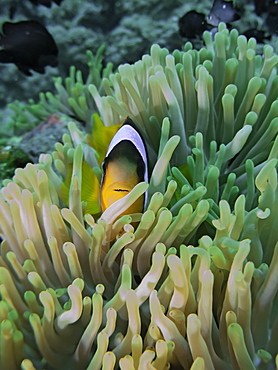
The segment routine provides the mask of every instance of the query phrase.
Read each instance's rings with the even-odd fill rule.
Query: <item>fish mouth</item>
[[[132,190],[134,186],[131,185],[125,182],[113,182],[107,187],[106,192],[111,191],[111,192],[128,193]],[[124,193],[123,197],[125,195]]]
[[[101,206],[102,212],[106,210],[107,208],[118,200],[122,199],[125,196],[130,193],[130,191],[135,187],[123,182],[113,182],[101,192]],[[143,195],[135,201],[131,206],[122,213],[122,215],[128,214],[139,213],[143,212],[144,204],[144,195]]]
[[[104,210],[110,206],[112,204],[126,195],[132,190],[133,186],[130,185],[124,182],[113,182],[108,186],[104,189],[102,189],[101,196],[101,206],[102,210]]]

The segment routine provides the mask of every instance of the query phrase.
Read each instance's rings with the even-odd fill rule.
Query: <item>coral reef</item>
[[[103,62],[103,57],[104,45],[101,45],[94,56],[91,51],[87,51],[88,66],[89,72],[87,78],[83,79],[81,71],[72,66],[70,69],[70,75],[64,80],[60,77],[54,78],[54,83],[57,93],[54,94],[49,91],[45,93],[41,92],[39,102],[36,104],[31,98],[28,105],[18,101],[8,104],[14,113],[12,118],[10,117],[7,108],[0,129],[0,162],[4,162],[0,173],[0,185],[3,179],[7,178],[9,173],[14,171],[17,167],[12,166],[17,162],[13,162],[9,159],[14,158],[14,152],[24,151],[26,159],[25,164],[30,161],[37,162],[39,155],[42,151],[50,154],[56,141],[60,141],[63,133],[68,132],[67,127],[67,123],[74,120],[78,126],[88,131],[92,129],[92,113],[96,111],[96,106],[90,97],[88,87],[92,82],[97,88],[101,94],[102,88],[102,79],[112,73],[112,63],[108,63],[105,67],[102,66]],[[3,171],[3,165],[6,169]],[[20,167],[24,166],[23,162]]]
[[[155,42],[172,50],[177,47],[181,48],[184,41],[179,37],[177,24],[178,14],[183,11],[184,6],[180,0],[172,1],[171,6],[166,2],[155,0],[151,2],[141,1],[108,1],[104,2],[97,0],[93,1],[87,0],[67,0],[62,2],[60,6],[53,4],[51,8],[36,6],[27,0],[23,2],[11,0],[3,0],[0,18],[0,24],[11,20],[11,8],[13,9],[12,22],[28,19],[34,19],[45,25],[54,38],[59,48],[59,68],[48,68],[43,77],[35,72],[32,77],[27,78],[20,73],[15,65],[0,65],[2,77],[2,82],[0,88],[0,108],[15,100],[26,101],[31,98],[35,99],[40,92],[53,90],[52,78],[59,76],[66,77],[71,66],[74,65],[83,72],[87,72],[86,63],[86,51],[91,50],[94,54],[102,43],[106,45],[106,62],[112,62],[116,66],[124,62],[134,62],[140,58],[143,53],[147,53],[151,45]],[[209,7],[210,1],[205,0],[206,6]],[[191,6],[195,6],[192,1]]]
[[[0,208],[0,230],[4,239],[1,245],[0,270],[0,321],[0,364],[3,369],[119,369],[278,369],[278,321],[277,310],[278,268],[277,215],[278,203],[277,170],[278,145],[277,100],[278,81],[276,68],[278,57],[270,46],[264,47],[264,56],[256,54],[256,43],[253,38],[248,41],[235,30],[230,32],[221,24],[213,42],[209,33],[204,34],[205,47],[198,51],[188,42],[184,51],[171,52],[154,44],[150,53],[134,64],[123,64],[116,73],[102,79],[102,93],[94,83],[88,86],[88,104],[95,104],[105,128],[122,122],[129,115],[146,141],[151,171],[150,183],[139,183],[128,195],[111,205],[101,214],[87,214],[88,204],[82,200],[83,163],[90,165],[99,182],[102,174],[97,151],[91,144],[93,139],[79,130],[73,122],[68,124],[70,134],[63,134],[63,143],[57,143],[53,154],[41,154],[38,164],[29,164],[23,169],[17,169],[12,180],[6,180],[1,191]],[[148,205],[143,213],[120,216],[148,189]],[[66,199],[63,194],[69,172],[71,179]],[[75,100],[76,108],[81,108],[81,101]]]
[[[106,63],[111,62],[116,66],[125,62],[132,63],[141,58],[143,54],[147,53],[153,43],[158,43],[161,47],[165,47],[172,51],[176,48],[181,49],[186,39],[180,38],[178,30],[178,18],[190,10],[194,10],[208,14],[213,0],[191,1],[172,0],[172,2],[155,0],[150,1],[140,0],[133,1],[127,0],[107,1],[93,0],[67,0],[62,2],[60,6],[53,4],[50,9],[43,6],[36,6],[27,0],[23,2],[15,0],[2,0],[1,4],[0,25],[7,21],[15,22],[30,19],[36,20],[45,25],[54,38],[59,48],[59,64],[57,69],[49,67],[43,77],[36,72],[30,77],[23,76],[14,64],[8,65],[1,64],[0,106],[1,110],[8,104],[16,100],[27,103],[30,98],[36,100],[41,91],[54,91],[52,81],[53,77],[66,77],[71,66],[73,65],[87,74],[86,61],[86,51],[91,50],[94,54],[103,43],[106,47],[105,57]],[[265,15],[256,16],[253,0],[241,1],[235,2],[244,9],[240,22],[234,22],[233,26],[238,28],[241,33],[250,28],[257,29],[265,29],[264,21]],[[195,47],[203,47],[202,42],[194,39]],[[277,37],[273,36],[271,42],[274,46]],[[0,119],[0,126],[3,122],[4,113]],[[10,110],[4,115],[11,114]]]

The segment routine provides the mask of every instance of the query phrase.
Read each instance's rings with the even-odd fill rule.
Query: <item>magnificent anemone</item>
[[[146,142],[151,170],[150,183],[140,183],[125,197],[113,204],[101,214],[87,213],[88,205],[83,196],[85,162],[97,180],[94,190],[98,195],[101,170],[98,151],[88,144],[94,141],[78,130],[73,122],[69,123],[70,135],[64,134],[62,143],[57,143],[53,155],[42,154],[38,164],[29,164],[23,169],[17,169],[12,181],[5,180],[0,203],[0,230],[4,239],[1,245],[0,272],[1,368],[6,369],[121,369],[270,369],[278,367],[278,311],[277,300],[278,278],[278,189],[277,185],[278,129],[278,84],[277,69],[278,57],[269,46],[265,46],[264,55],[256,55],[256,43],[253,38],[248,41],[234,30],[230,32],[221,24],[213,42],[209,33],[204,34],[205,47],[197,52],[187,43],[184,51],[175,50],[172,54],[156,45],[134,65],[125,64],[102,80],[102,94],[94,84],[89,85],[86,95],[75,102],[75,108],[86,109],[85,101],[94,100],[104,128],[121,123],[129,115]],[[148,201],[143,214],[120,215],[148,189]]]

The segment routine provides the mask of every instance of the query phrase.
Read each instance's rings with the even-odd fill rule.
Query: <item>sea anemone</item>
[[[230,32],[221,24],[213,42],[209,33],[204,33],[205,47],[197,52],[187,43],[184,51],[175,50],[172,54],[156,45],[134,65],[125,64],[119,67],[117,72],[102,80],[104,95],[92,84],[88,88],[105,128],[122,123],[127,116],[131,118],[146,142],[151,171],[149,184],[139,182],[128,195],[112,204],[102,213],[87,213],[89,203],[84,199],[84,163],[88,164],[99,184],[102,173],[97,150],[90,145],[93,140],[79,130],[73,122],[69,123],[70,135],[65,134],[52,155],[42,153],[38,164],[29,164],[23,169],[17,169],[12,181],[6,180],[1,191],[0,212],[2,241],[0,263],[0,317],[1,323],[0,364],[3,369],[119,369],[269,369],[278,368],[278,313],[277,300],[278,278],[278,189],[277,185],[278,129],[278,80],[276,69],[278,58],[269,45],[265,47],[263,56],[256,54],[256,43],[253,38],[248,41],[234,30]],[[121,215],[148,189],[148,202],[143,213]],[[92,192],[99,192],[99,186],[94,185]]]

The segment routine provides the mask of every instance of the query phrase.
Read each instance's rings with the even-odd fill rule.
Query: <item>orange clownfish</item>
[[[138,131],[134,128],[134,124],[130,118],[127,118],[121,128],[117,131],[110,144],[103,163],[103,176],[101,185],[100,202],[102,212],[112,204],[126,195],[133,189],[136,184],[143,181],[148,182],[148,175],[147,156],[144,143]],[[146,200],[144,196],[141,196],[133,205],[126,210],[123,214],[139,213],[143,211]]]

